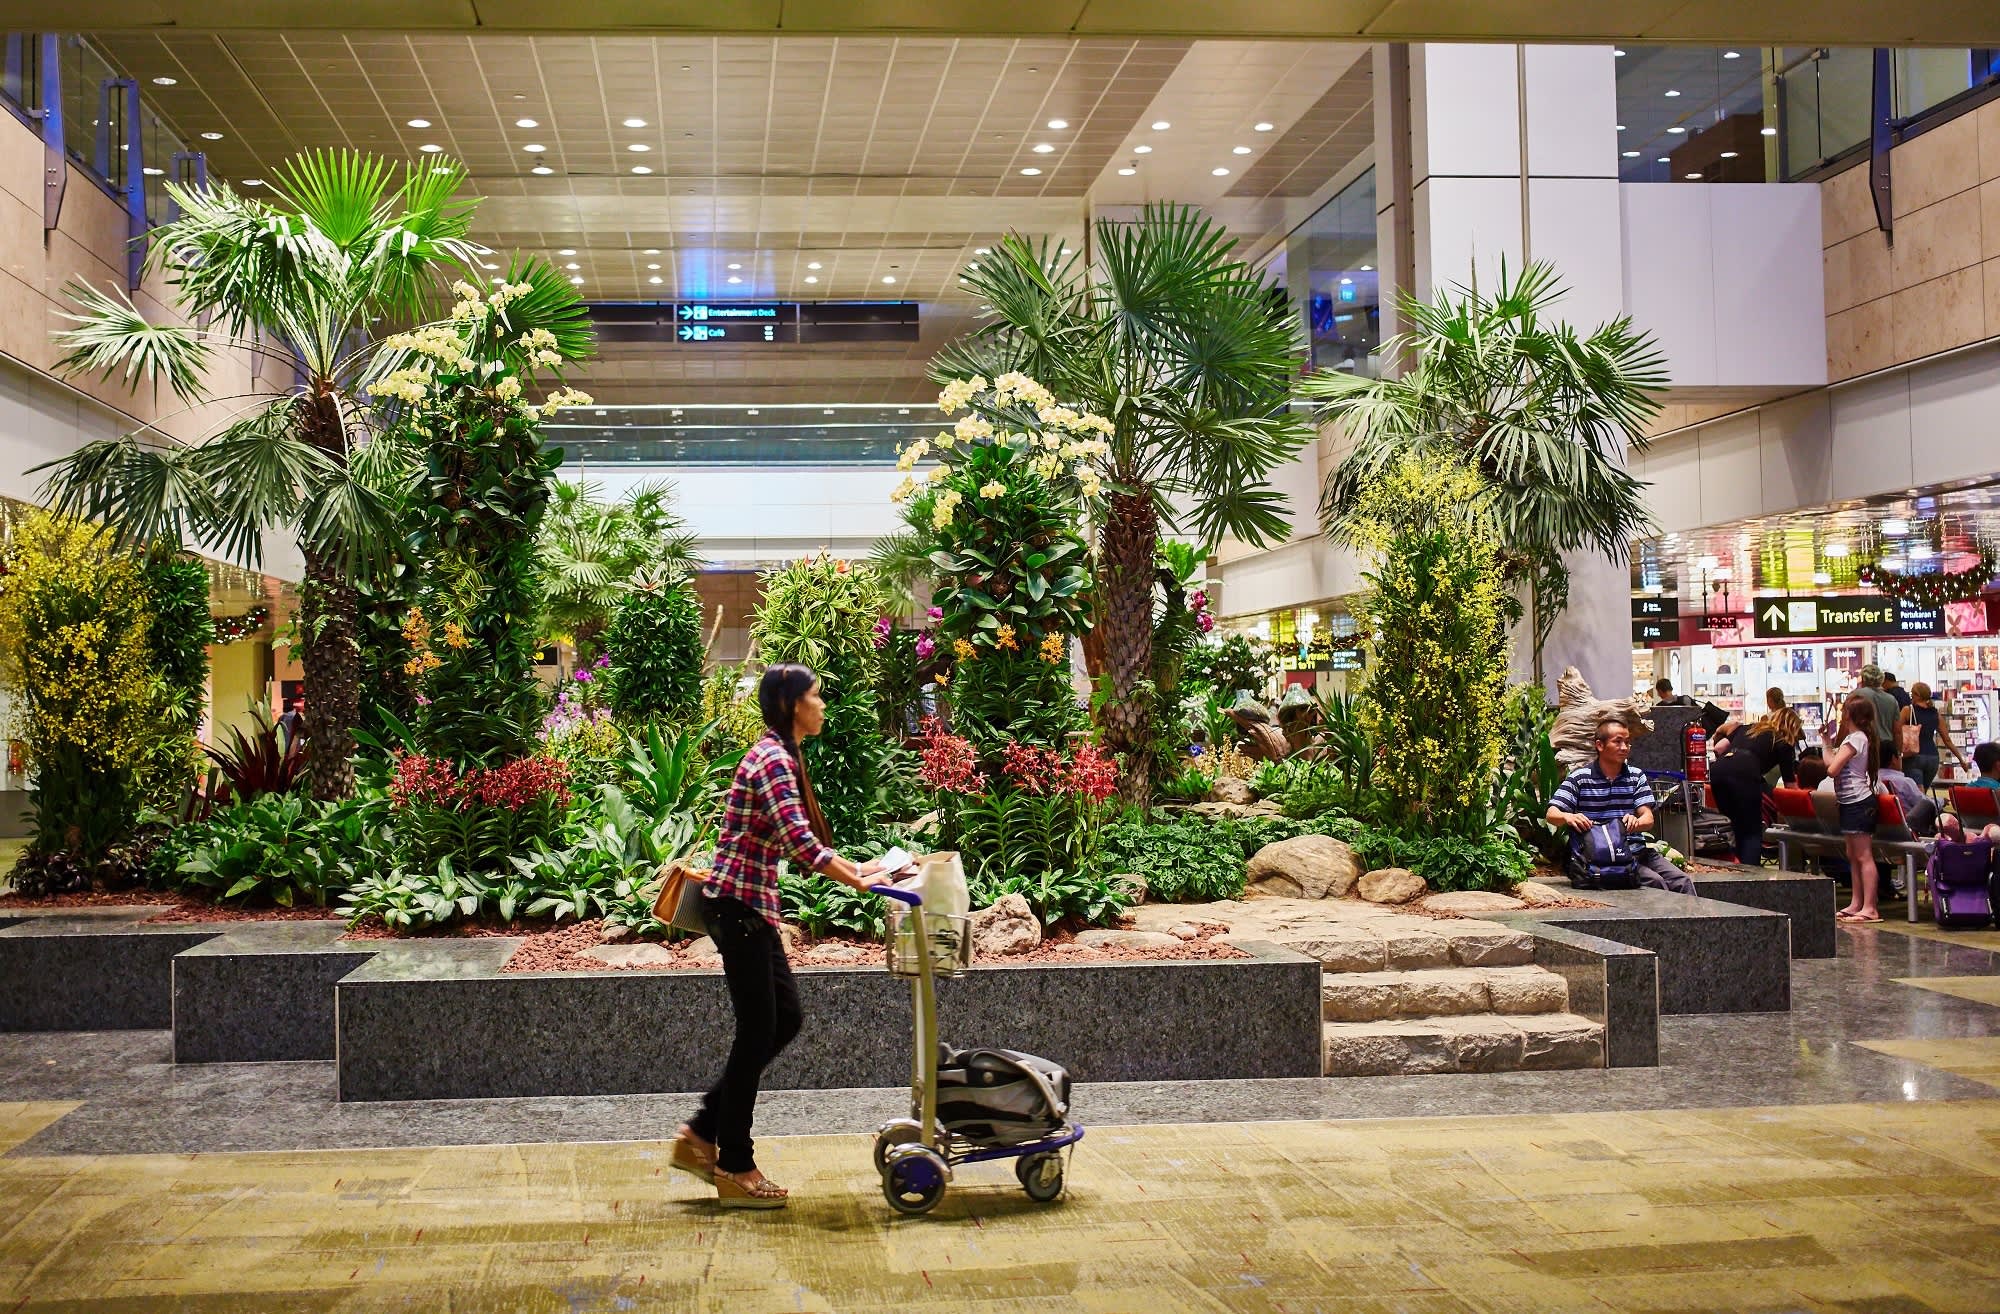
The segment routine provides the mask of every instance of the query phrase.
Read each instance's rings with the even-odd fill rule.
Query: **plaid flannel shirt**
[[[813,834],[791,755],[775,733],[768,733],[741,759],[728,794],[707,891],[712,896],[737,898],[775,926],[782,920],[777,880],[779,859],[788,859],[796,871],[817,871],[836,855]]]

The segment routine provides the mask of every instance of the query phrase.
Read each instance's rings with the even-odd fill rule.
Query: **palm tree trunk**
[[[1111,694],[1102,711],[1108,747],[1125,757],[1120,789],[1124,801],[1141,808],[1149,802],[1151,782],[1152,698],[1141,686],[1151,677],[1153,589],[1158,526],[1151,498],[1146,494],[1112,493],[1100,540],[1102,628],[1106,666],[1111,678]]]
[[[300,597],[301,664],[304,671],[309,784],[314,798],[331,801],[350,797],[354,788],[354,730],[360,718],[360,601],[358,592],[338,564],[323,553],[305,550],[306,571]],[[344,464],[348,455],[338,401],[324,381],[315,388],[314,404],[305,412],[303,437]]]

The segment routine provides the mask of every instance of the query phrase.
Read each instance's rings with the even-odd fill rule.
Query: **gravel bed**
[[[17,894],[0,895],[0,907],[38,910],[154,906],[166,905],[163,911],[144,920],[148,923],[227,922],[325,920],[334,919],[331,909],[319,907],[257,907],[217,903],[177,891],[135,889],[116,891],[93,891],[34,897]]]

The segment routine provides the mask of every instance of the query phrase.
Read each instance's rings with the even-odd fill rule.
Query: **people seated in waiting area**
[[[1895,796],[1902,809],[1906,825],[1915,834],[1925,836],[1935,833],[1939,809],[1937,803],[1925,793],[1920,784],[1903,770],[1904,760],[1894,739],[1881,741],[1879,749],[1877,780],[1879,789]]]
[[[1695,893],[1692,879],[1649,845],[1642,832],[1654,826],[1653,791],[1643,771],[1630,765],[1631,731],[1622,720],[1612,716],[1601,721],[1595,731],[1596,760],[1571,772],[1559,786],[1544,816],[1550,824],[1573,829],[1572,854],[1579,851],[1584,835],[1597,825],[1615,822],[1622,825],[1627,858],[1633,863],[1639,884],[1689,895]]]
[[[1716,756],[1709,776],[1720,809],[1731,823],[1739,862],[1755,866],[1761,861],[1764,827],[1764,810],[1769,778],[1774,773],[1788,786],[1798,779],[1797,745],[1804,735],[1799,715],[1787,705],[1782,691],[1774,688],[1767,692],[1767,713],[1747,728],[1734,719],[1722,726],[1714,746]]]
[[[2000,789],[2000,743],[1986,742],[1976,746],[1973,755],[1973,764],[1979,775],[1969,784],[1979,787]]]

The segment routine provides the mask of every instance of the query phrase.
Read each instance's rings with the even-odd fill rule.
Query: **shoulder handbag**
[[[1897,725],[1898,755],[1907,756],[1918,754],[1921,748],[1921,727],[1912,722]]]
[[[701,905],[696,901],[702,898],[709,874],[707,870],[694,868],[680,861],[667,865],[653,904],[653,917],[680,930],[707,935],[707,928],[701,914]]]

